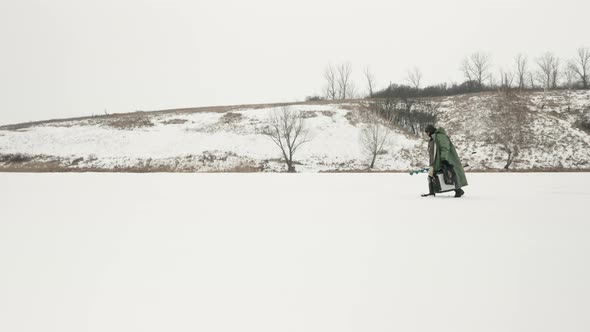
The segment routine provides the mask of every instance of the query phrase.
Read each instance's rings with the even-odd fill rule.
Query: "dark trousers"
[[[434,183],[434,178],[429,176],[428,177],[428,181],[429,193],[430,195],[434,195],[435,194]]]

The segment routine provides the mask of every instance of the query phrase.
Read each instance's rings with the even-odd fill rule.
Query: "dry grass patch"
[[[263,166],[259,165],[240,165],[222,171],[218,171],[214,173],[256,173],[261,172],[264,170]]]
[[[34,159],[34,157],[29,155],[21,154],[0,154],[0,162],[3,163],[22,163],[29,162]]]
[[[170,125],[183,124],[189,121],[185,119],[171,119],[166,121],[160,122],[165,125]]]
[[[238,113],[231,112],[227,112],[220,118],[220,122],[224,123],[225,124],[229,124],[237,122],[241,120],[242,118],[242,114]]]
[[[150,120],[149,116],[143,114],[119,116],[102,119],[99,122],[111,127],[122,130],[134,129],[138,128],[151,127],[154,125]]]

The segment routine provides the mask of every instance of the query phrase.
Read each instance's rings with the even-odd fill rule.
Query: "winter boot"
[[[456,188],[454,197],[457,198],[461,198],[459,197],[463,196],[464,192],[462,189],[457,189]]]

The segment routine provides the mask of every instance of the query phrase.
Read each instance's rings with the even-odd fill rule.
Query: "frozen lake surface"
[[[498,174],[467,174],[470,184],[461,200],[442,195],[433,199],[418,197],[426,190],[425,175],[384,174],[0,174],[0,331],[101,331],[253,331],[351,332],[404,331],[468,332],[477,331],[586,332],[590,330],[590,173]]]

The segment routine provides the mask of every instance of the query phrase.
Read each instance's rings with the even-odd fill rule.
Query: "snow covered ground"
[[[311,141],[299,147],[294,158],[298,172],[366,170],[372,157],[365,150],[360,139],[366,124],[367,100],[329,104],[297,103],[286,106],[268,105],[233,106],[160,112],[139,112],[127,114],[0,127],[0,170],[49,170],[68,171],[124,170],[186,172],[237,171],[252,171],[278,172],[286,169],[280,151],[264,132],[273,113],[285,107],[292,111],[302,111]],[[523,95],[530,112],[529,122],[517,130],[523,132],[518,155],[511,166],[514,169],[529,170],[548,169],[590,170],[590,135],[579,126],[590,115],[590,91],[556,92],[545,93],[532,92]],[[481,93],[439,98],[434,101],[440,104],[438,125],[444,127],[450,135],[464,164],[471,165],[470,170],[502,169],[506,163],[507,154],[498,143],[491,139],[490,114],[499,97],[498,93]],[[389,130],[389,140],[376,160],[375,169],[381,171],[404,171],[424,167],[428,161],[425,138],[413,135],[393,125]]]
[[[426,189],[424,175],[388,174],[94,174],[0,174],[2,214],[0,221],[0,331],[127,331],[310,331],[382,331],[467,332],[478,331],[585,332],[590,330],[590,219],[587,212],[590,199],[590,173],[469,174],[465,198],[422,198],[418,195]]]
[[[262,108],[238,108],[231,112],[200,112],[185,114],[149,114],[139,125],[149,123],[144,127],[120,127],[120,122],[109,122],[102,119],[89,119],[81,121],[65,121],[12,131],[0,131],[0,153],[58,157],[70,164],[72,160],[80,159],[75,167],[107,169],[130,167],[145,167],[147,161],[152,166],[164,166],[173,170],[208,171],[226,171],[245,166],[258,167],[263,163],[264,169],[272,171],[281,170],[285,167],[279,150],[268,136],[263,134],[270,117],[283,107],[266,107]],[[323,170],[367,168],[371,156],[364,152],[359,140],[359,134],[362,127],[353,125],[347,117],[351,111],[340,105],[299,105],[288,108],[303,113],[309,138],[313,141],[300,147],[296,160],[304,162],[297,169],[306,172],[316,172]],[[387,147],[388,154],[379,158],[380,169],[410,169],[410,160],[403,160],[404,149],[416,149],[416,138],[409,139],[405,134],[394,132]]]

